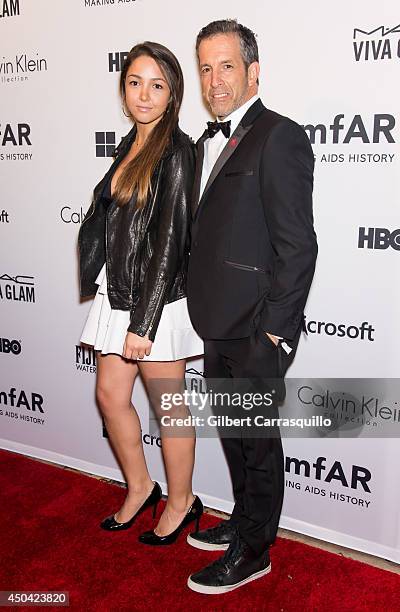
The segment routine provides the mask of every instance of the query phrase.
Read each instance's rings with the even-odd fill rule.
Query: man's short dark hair
[[[197,37],[196,44],[196,51],[198,56],[198,54],[200,43],[205,39],[212,37],[219,34],[236,34],[239,38],[242,58],[247,69],[251,63],[259,61],[258,47],[255,35],[250,29],[237,22],[237,19],[226,19],[211,22],[206,26],[201,29]]]

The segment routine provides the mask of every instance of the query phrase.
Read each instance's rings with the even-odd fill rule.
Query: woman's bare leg
[[[133,385],[138,372],[138,368],[135,361],[128,361],[117,355],[103,355],[97,351],[97,373],[96,394],[98,403],[105,422],[110,441],[120,464],[128,486],[128,492],[124,503],[115,516],[116,520],[120,522],[126,522],[133,516],[151,492],[154,485],[149,475],[143,450],[140,421],[131,400]]]
[[[188,426],[185,430],[185,437],[170,437],[163,435],[163,431],[161,427],[162,449],[167,476],[168,488],[168,498],[166,506],[155,530],[156,534],[161,536],[166,535],[174,531],[184,517],[194,498],[192,490],[192,477],[194,464],[195,442],[195,435],[194,428]],[[137,362],[140,372],[148,391],[154,409],[158,416],[161,412],[159,402],[158,391],[154,392],[154,384],[151,383],[152,379],[170,379],[172,386],[169,390],[174,387],[177,392],[181,391],[185,372],[185,359],[171,362]]]

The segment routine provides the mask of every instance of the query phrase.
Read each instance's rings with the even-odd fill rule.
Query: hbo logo
[[[4,338],[0,338],[0,352],[7,354],[12,353],[16,355],[20,354],[21,352],[21,343],[16,340],[11,340]]]
[[[379,249],[387,249],[389,246],[396,250],[400,251],[400,229],[397,229],[391,232],[391,231],[385,228],[370,228],[360,227],[359,229],[358,248]]]

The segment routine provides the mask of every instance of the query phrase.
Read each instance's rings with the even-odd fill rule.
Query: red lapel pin
[[[235,147],[237,144],[237,138],[231,138],[229,142],[231,148]]]

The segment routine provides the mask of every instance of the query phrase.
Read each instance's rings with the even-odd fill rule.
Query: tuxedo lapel
[[[192,214],[194,217],[199,202],[201,183],[201,179],[203,166],[204,156],[204,143],[206,139],[208,134],[207,129],[205,131],[198,141],[196,145],[197,149],[197,154],[195,175],[194,180],[192,200]]]
[[[207,136],[207,129],[199,141],[200,147],[198,151],[198,160],[196,169],[195,190],[195,196],[193,200],[193,216],[197,215],[204,201],[211,186],[229,159],[236,150],[244,136],[250,131],[256,118],[265,108],[260,99],[257,99],[254,103],[247,111],[236,129],[232,135],[227,141],[226,145],[217,160],[211,172],[201,198],[199,197],[204,156],[204,141]],[[197,174],[200,175],[197,182]]]
[[[241,124],[239,124],[232,136],[228,139],[226,144],[220,155],[217,160],[212,170],[206,185],[201,200],[205,196],[208,190],[228,160],[234,152],[242,139],[251,128],[252,126],[243,127]]]

